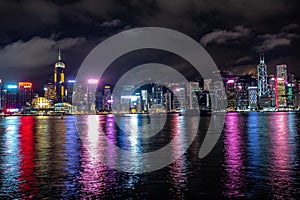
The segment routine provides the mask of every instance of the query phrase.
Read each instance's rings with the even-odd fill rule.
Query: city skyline
[[[274,1],[269,0],[265,2],[257,1],[233,1],[219,0],[210,2],[189,0],[185,1],[129,1],[125,3],[114,1],[103,1],[99,4],[86,0],[61,2],[54,0],[50,1],[29,1],[25,2],[15,1],[1,1],[0,14],[0,23],[3,28],[0,32],[1,39],[0,44],[0,77],[5,81],[12,80],[35,80],[34,85],[42,86],[51,79],[53,62],[57,55],[57,49],[61,48],[67,66],[66,73],[72,78],[76,77],[77,70],[87,54],[100,42],[109,37],[124,30],[138,27],[151,26],[170,28],[181,32],[191,37],[205,48],[221,70],[229,70],[232,74],[255,73],[257,63],[258,53],[264,51],[266,59],[265,61],[273,75],[276,70],[273,66],[285,64],[289,67],[289,71],[298,76],[300,75],[299,66],[300,61],[297,55],[299,48],[299,9],[298,2]],[[167,54],[159,54],[152,56],[142,53],[132,53],[131,58],[135,57],[136,61],[131,63],[128,59],[118,65],[122,68],[151,61],[171,60],[166,62],[172,66],[176,65],[183,69],[187,68],[185,63]]]

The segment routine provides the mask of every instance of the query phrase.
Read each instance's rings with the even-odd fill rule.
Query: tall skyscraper
[[[262,54],[260,54],[260,62],[257,66],[258,84],[258,94],[259,98],[268,96],[268,89],[267,76],[268,78],[267,71],[267,67],[264,60],[264,55]]]
[[[251,110],[255,110],[257,107],[257,97],[258,93],[257,91],[257,87],[251,86],[253,87],[248,87],[248,93],[249,109]]]
[[[63,102],[66,100],[65,89],[65,82],[64,73],[65,65],[62,61],[61,53],[59,49],[58,56],[58,60],[55,64],[54,75],[54,90],[56,94],[58,103],[59,102]]]
[[[68,80],[67,85],[66,101],[71,104],[72,104],[73,99],[72,99],[74,88],[75,80]]]
[[[278,78],[280,78],[284,79],[285,84],[287,84],[288,78],[287,69],[287,65],[283,64],[281,65],[277,65],[276,68],[276,74]]]
[[[3,100],[3,110],[9,111],[7,110],[9,109],[15,109],[19,107],[18,102],[18,86],[14,84],[9,84],[11,85],[6,85],[4,89],[2,90]]]
[[[286,102],[286,98],[285,83],[284,78],[280,78],[278,77],[276,78],[275,87],[275,94],[276,108],[283,108],[287,106]]]
[[[33,98],[33,90],[32,83],[30,82],[19,82],[18,87],[19,85],[19,104],[20,108],[25,107],[23,106],[28,106],[31,102]]]

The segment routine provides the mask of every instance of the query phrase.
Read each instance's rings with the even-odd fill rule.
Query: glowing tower
[[[54,75],[54,90],[56,94],[57,101],[60,102],[64,102],[66,97],[65,92],[65,82],[64,73],[65,65],[62,61],[60,50],[59,48],[58,56],[58,60],[55,64]]]
[[[269,95],[268,84],[267,77],[268,79],[267,71],[267,67],[264,60],[264,55],[262,54],[260,54],[260,62],[257,66],[258,84],[258,99],[259,107],[262,108],[269,108],[271,105],[271,100],[268,95]]]
[[[267,76],[267,67],[264,61],[264,55],[262,54],[260,54],[260,62],[258,66],[257,65],[258,79],[258,95],[259,97],[263,97],[268,96],[268,91]]]

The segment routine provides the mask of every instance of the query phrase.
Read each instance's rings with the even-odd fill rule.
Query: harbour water
[[[224,128],[222,134],[213,150],[204,159],[199,159],[198,155],[204,135],[199,134],[206,131],[210,121],[210,116],[201,117],[199,128],[199,132],[191,146],[187,147],[184,120],[185,116],[169,115],[163,132],[160,136],[144,141],[139,134],[132,135],[126,134],[115,125],[113,115],[90,115],[82,116],[83,131],[82,140],[78,135],[73,116],[66,116],[62,119],[58,116],[9,116],[0,118],[0,198],[35,199],[83,199],[91,197],[102,199],[157,199],[163,197],[167,199],[208,199],[216,198],[269,199],[297,199],[300,195],[300,115],[296,113],[281,112],[267,113],[253,112],[249,113],[227,113]],[[162,147],[172,140],[177,133],[181,136],[179,140],[175,141],[172,150],[172,154],[176,155],[185,148],[189,149],[171,164],[156,171],[139,174],[123,172],[108,167],[98,160],[93,160],[93,154],[88,150],[90,146],[99,154],[105,150],[95,130],[103,130],[114,144],[129,151],[154,151]],[[145,123],[145,115],[129,115],[123,120],[124,125],[130,121],[138,123]]]

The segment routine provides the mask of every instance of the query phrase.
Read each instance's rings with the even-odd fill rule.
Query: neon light
[[[17,108],[13,108],[9,109],[6,109],[7,112],[19,112],[19,109]]]
[[[235,81],[231,79],[232,80],[228,80],[227,83],[227,84],[231,84],[235,82]]]
[[[10,89],[16,89],[17,87],[17,85],[7,85],[7,88]]]
[[[88,79],[88,84],[98,84],[99,81],[96,79]]]
[[[110,86],[105,86],[105,89],[110,89]]]
[[[278,108],[278,80],[283,78],[277,78],[275,81],[275,107]]]
[[[113,100],[107,100],[107,103],[113,103]]]
[[[75,83],[75,80],[68,80],[68,83]]]

